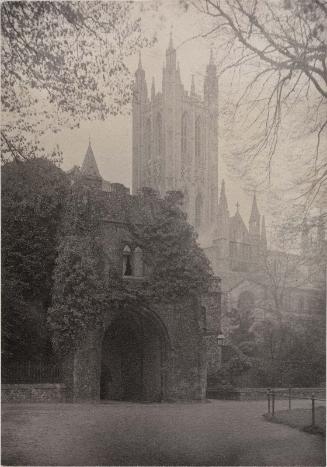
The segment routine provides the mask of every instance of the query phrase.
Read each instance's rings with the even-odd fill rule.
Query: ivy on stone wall
[[[186,216],[181,209],[183,195],[179,192],[169,192],[164,199],[158,199],[156,208],[152,210],[152,221],[142,226],[134,228],[136,237],[143,251],[145,263],[149,272],[146,278],[145,294],[152,300],[159,301],[170,301],[179,300],[191,295],[198,297],[208,290],[212,274],[209,262],[196,240],[196,234],[193,228],[186,220]]]
[[[72,348],[77,346],[84,337],[89,329],[102,323],[104,313],[108,304],[108,297],[105,282],[99,264],[99,258],[101,258],[101,248],[96,240],[90,236],[78,236],[67,236],[63,239],[59,248],[54,276],[53,304],[48,311],[48,322],[53,332],[53,339],[56,350],[63,354]]]
[[[163,199],[149,197],[141,199],[141,208],[147,207],[152,221],[138,224],[131,223],[126,226],[134,240],[142,249],[147,273],[142,281],[135,283],[123,279],[121,268],[116,268],[118,263],[114,258],[106,257],[103,245],[102,232],[104,217],[110,217],[111,209],[117,210],[113,199],[109,202],[101,191],[95,190],[77,182],[72,187],[71,194],[67,197],[66,210],[62,226],[62,239],[58,252],[54,276],[53,304],[48,313],[48,322],[53,332],[56,349],[64,353],[78,346],[89,329],[103,323],[105,312],[113,307],[130,308],[143,306],[148,308],[161,302],[173,303],[191,295],[197,297],[206,292],[209,286],[211,275],[209,263],[196,241],[196,235],[192,227],[187,223],[185,214],[180,209],[182,195],[177,192],[171,192]],[[128,210],[129,195],[125,200],[119,199],[121,211]],[[121,251],[115,251],[114,255],[119,255]],[[140,211],[140,221],[144,220]]]

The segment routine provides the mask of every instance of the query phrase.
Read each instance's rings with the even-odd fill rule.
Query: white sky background
[[[146,33],[157,34],[157,43],[152,48],[142,49],[142,63],[145,70],[148,89],[150,93],[152,76],[155,78],[156,91],[161,90],[162,70],[171,29],[173,33],[174,46],[177,50],[177,60],[180,64],[181,78],[185,88],[190,89],[192,73],[195,77],[196,92],[202,94],[203,90],[203,76],[209,59],[210,47],[214,45],[214,54],[217,63],[225,53],[222,48],[217,47],[217,41],[199,38],[189,41],[190,38],[207,29],[207,25],[203,21],[203,17],[189,11],[185,13],[178,6],[178,0],[165,0],[159,11],[149,10],[150,2],[145,2],[145,10],[142,14],[142,27]],[[52,149],[57,143],[63,151],[64,156],[63,169],[68,169],[75,165],[81,165],[90,138],[100,172],[104,179],[131,187],[132,167],[132,121],[131,114],[125,113],[125,115],[111,117],[106,121],[83,122],[78,130],[63,129],[60,133],[47,135],[43,142],[47,148]],[[223,110],[230,100],[239,95],[248,79],[245,69],[243,73],[223,76],[219,82],[219,106],[222,111],[219,121],[220,132],[219,147],[219,191],[221,179],[225,177],[230,213],[234,215],[236,202],[240,201],[240,211],[247,224],[250,213],[253,186],[234,176],[228,169],[234,138],[240,139],[247,138],[247,134],[235,133],[230,128],[226,131]],[[298,153],[314,144],[311,136],[300,140],[293,141],[286,124],[275,159],[276,163],[273,167],[272,185],[269,192],[259,190],[257,197],[261,214],[268,214],[267,225],[272,215],[272,201],[276,194],[285,192],[283,196],[288,196],[286,189],[289,185],[289,172],[283,156],[286,150],[296,159]],[[132,73],[136,70],[138,59],[136,55],[130,58],[127,63]],[[291,115],[292,120],[300,116],[293,111]],[[298,125],[302,124],[300,117]]]

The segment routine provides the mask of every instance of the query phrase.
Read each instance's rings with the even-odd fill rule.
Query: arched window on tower
[[[145,128],[145,132],[146,150],[146,160],[147,162],[151,160],[151,123],[150,119],[147,119]]]
[[[143,277],[144,273],[143,258],[143,253],[141,248],[140,247],[136,247],[134,251],[133,257],[134,261],[133,260],[134,266],[134,276],[139,277]]]
[[[129,246],[127,245],[126,245],[123,250],[123,276],[132,276],[132,267],[131,254],[131,250]]]
[[[201,226],[202,220],[202,214],[203,202],[201,193],[198,193],[198,194],[195,201],[195,227],[198,228]]]
[[[147,119],[145,125],[145,139],[144,137],[145,142],[145,146],[144,167],[144,180],[145,186],[151,186],[151,176],[152,172],[151,165],[152,150],[151,139],[151,123],[150,119]]]
[[[189,121],[187,112],[184,112],[182,116],[181,127],[181,176],[183,177],[188,167],[189,161],[189,147],[188,143],[189,127]]]
[[[163,150],[163,140],[162,121],[162,117],[160,113],[158,113],[156,119],[156,133],[155,131],[156,139],[156,157],[159,159],[161,159]]]
[[[202,141],[202,134],[201,121],[200,117],[197,117],[195,123],[195,163],[197,167],[203,166],[202,165],[202,147],[201,149]]]

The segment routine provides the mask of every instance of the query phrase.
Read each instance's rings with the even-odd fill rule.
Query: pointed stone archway
[[[111,322],[103,337],[101,357],[100,398],[105,400],[156,401],[160,401],[165,398],[166,388],[165,365],[166,367],[168,341],[163,325],[151,312],[124,312]]]

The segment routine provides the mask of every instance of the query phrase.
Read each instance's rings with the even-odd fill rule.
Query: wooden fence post
[[[276,391],[272,390],[272,416],[274,416],[275,410],[275,392]]]
[[[316,426],[315,425],[315,400],[314,393],[312,393],[312,398],[311,396],[312,404],[312,427]]]
[[[270,414],[270,391],[272,390],[268,389],[267,392],[268,409],[268,414]]]

